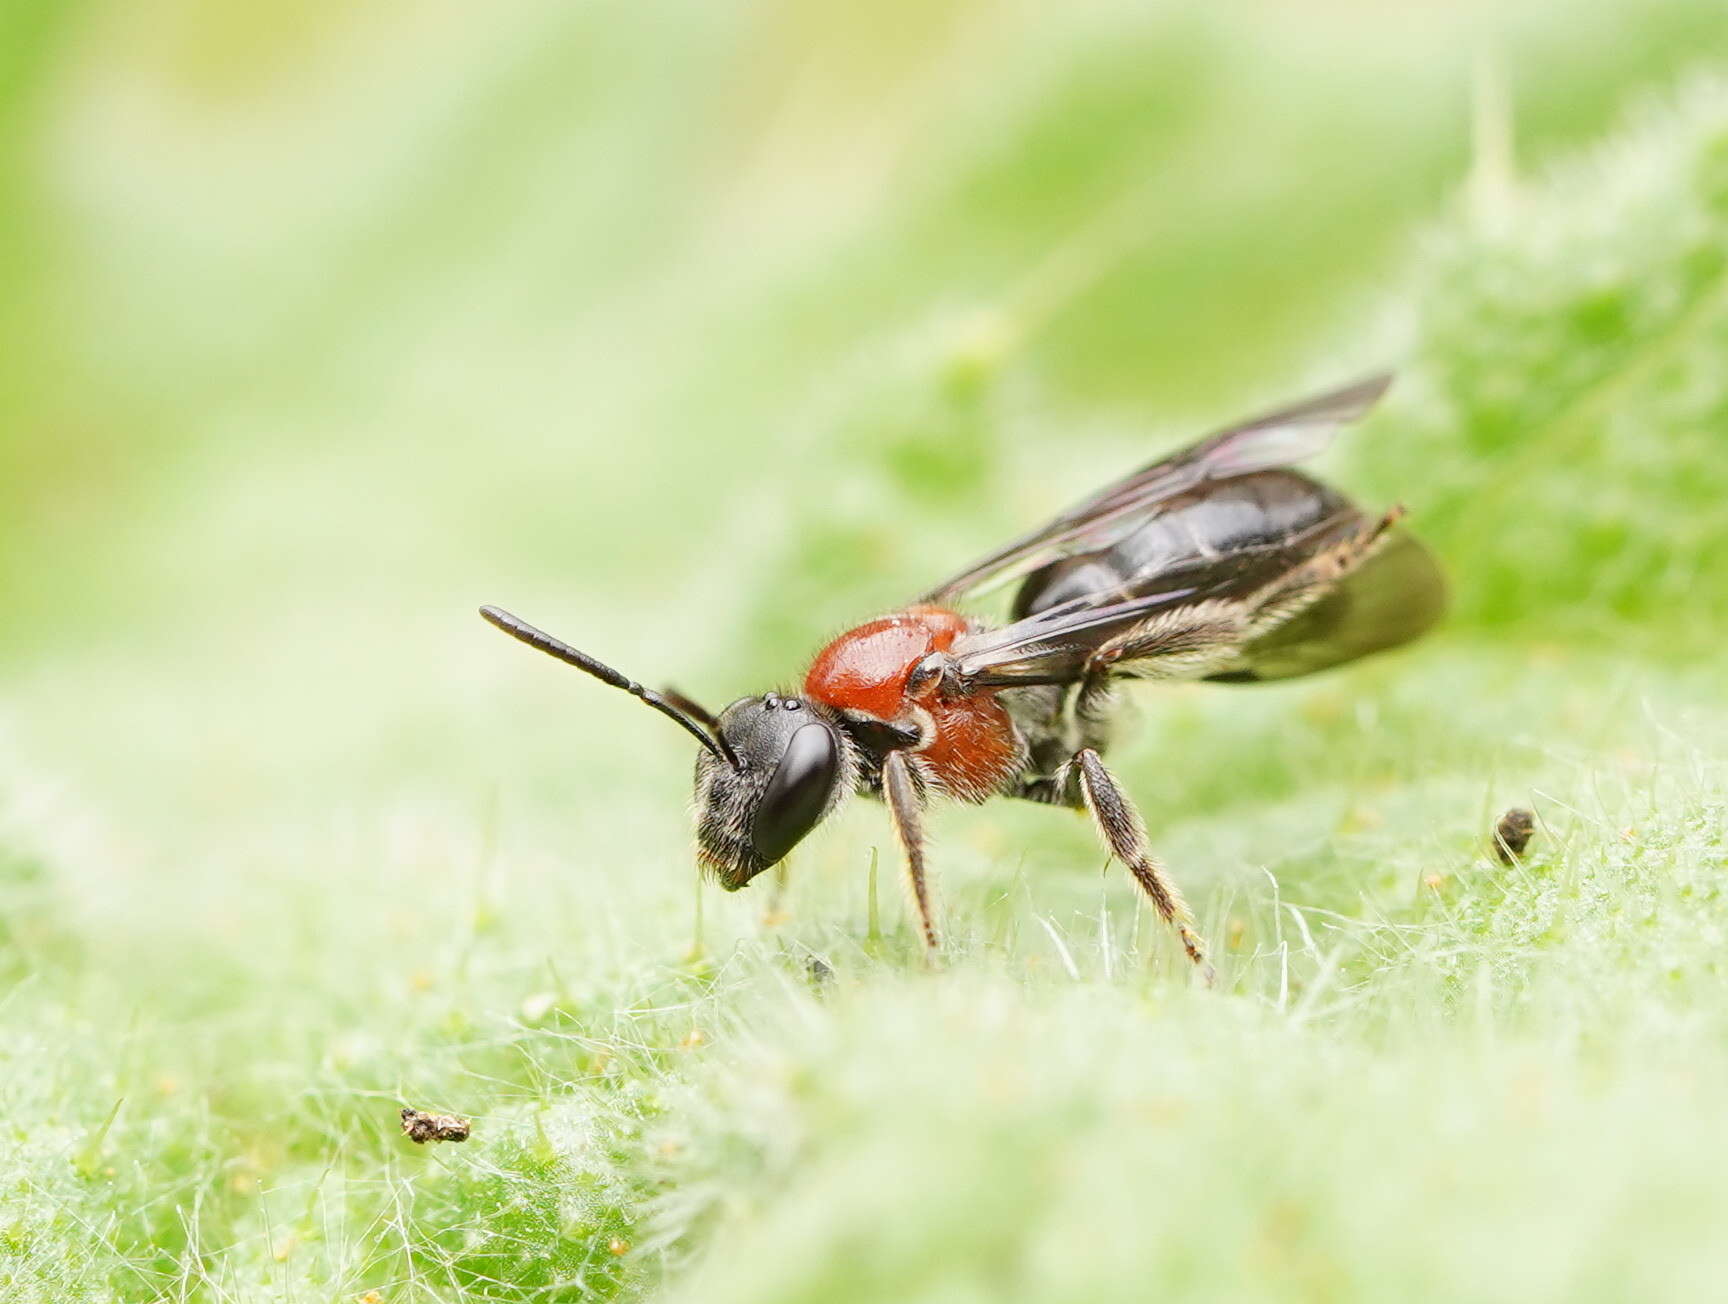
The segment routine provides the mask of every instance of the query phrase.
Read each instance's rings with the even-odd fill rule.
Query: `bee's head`
[[[854,747],[827,708],[803,699],[772,694],[739,699],[717,717],[675,691],[653,692],[594,658],[495,607],[483,607],[480,613],[492,624],[520,640],[634,696],[681,725],[703,746],[696,763],[695,792],[699,860],[729,890],[736,890],[785,857],[850,791],[858,767]]]
[[[769,694],[739,699],[724,710],[714,725],[725,754],[705,750],[696,758],[695,793],[699,858],[728,890],[736,890],[779,861],[838,805],[851,786],[856,763],[850,742],[826,708],[802,698]]]

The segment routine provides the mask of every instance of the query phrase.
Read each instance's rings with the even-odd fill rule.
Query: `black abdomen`
[[[1298,472],[1279,468],[1208,483],[1159,504],[1155,514],[1106,547],[1057,560],[1029,574],[1017,592],[1012,616],[1016,621],[1064,602],[1130,587],[1143,590],[1153,576],[1173,576],[1224,554],[1237,554],[1285,543],[1320,522],[1357,511],[1343,495]]]

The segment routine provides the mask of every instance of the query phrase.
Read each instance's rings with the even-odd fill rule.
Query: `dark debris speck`
[[[452,1142],[462,1142],[467,1140],[472,1132],[470,1120],[453,1115],[433,1114],[404,1107],[401,1111],[401,1124],[403,1132],[416,1144],[423,1144],[429,1141]]]
[[[1535,818],[1532,811],[1522,808],[1512,808],[1505,812],[1497,823],[1494,832],[1494,852],[1501,863],[1509,865],[1523,857],[1535,830]]]

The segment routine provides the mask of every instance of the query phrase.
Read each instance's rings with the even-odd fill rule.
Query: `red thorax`
[[[941,677],[931,678],[909,693],[908,680],[919,663],[932,652],[945,652],[971,627],[962,616],[939,607],[919,606],[868,622],[836,638],[816,656],[806,677],[804,694],[856,719],[868,719],[917,728],[923,737],[911,752],[922,761],[925,774],[953,796],[979,802],[998,791],[1020,766],[1021,743],[1009,715],[991,690],[979,690],[956,696],[944,692]]]

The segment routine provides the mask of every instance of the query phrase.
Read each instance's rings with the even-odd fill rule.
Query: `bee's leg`
[[[1104,751],[1112,731],[1111,725],[1123,707],[1123,697],[1108,665],[1090,671],[1080,682],[1073,696],[1072,708],[1078,733],[1077,744],[1091,750]]]
[[[763,918],[763,926],[771,928],[776,927],[788,921],[790,917],[785,905],[789,882],[791,857],[789,856],[774,866],[771,892]]]
[[[1231,667],[1238,659],[1240,647],[1251,631],[1252,611],[1241,601],[1208,600],[1187,608],[1168,611],[1103,644],[1087,658],[1077,706],[1082,719],[1102,709],[1091,700],[1107,694],[1112,676],[1126,675],[1148,679],[1198,679]]]
[[[692,927],[692,942],[686,957],[687,962],[695,962],[705,958],[704,888],[707,875],[699,869],[693,878],[695,892]]]
[[[1076,809],[1083,809],[1083,803],[1077,795],[1072,785],[1059,776],[1034,776],[1020,779],[1005,795],[1046,805]]]
[[[882,765],[882,788],[895,830],[903,848],[910,887],[919,916],[923,939],[929,952],[934,952],[939,944],[933,921],[924,861],[924,839],[922,823],[923,803],[909,763],[901,751],[889,751]]]
[[[1159,861],[1151,853],[1143,821],[1095,750],[1085,747],[1074,756],[1073,765],[1078,772],[1084,802],[1094,818],[1109,852],[1127,866],[1166,922],[1176,929],[1186,952],[1209,987],[1215,979],[1214,971],[1206,957],[1204,944],[1192,927],[1193,917],[1180,892]]]

